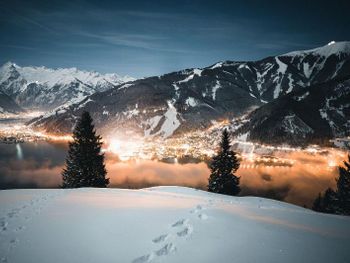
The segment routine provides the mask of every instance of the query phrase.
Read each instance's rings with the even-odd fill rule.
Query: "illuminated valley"
[[[228,126],[228,121],[214,123],[208,130],[196,131],[167,138],[153,137],[143,137],[139,135],[120,136],[110,135],[103,136],[103,150],[106,156],[106,166],[111,182],[111,186],[131,188],[139,188],[156,185],[182,185],[205,189],[209,172],[208,166],[211,157],[216,152],[220,136],[221,130]],[[321,147],[314,144],[304,148],[292,147],[286,145],[276,146],[259,144],[242,140],[241,138],[234,138],[232,142],[232,149],[237,152],[241,163],[237,173],[241,178],[244,194],[260,195],[278,199],[301,205],[310,205],[317,194],[328,186],[333,186],[338,172],[338,168],[346,157],[346,150],[334,147]],[[27,151],[22,148],[26,145],[41,145],[45,143],[62,146],[65,150],[68,142],[72,140],[71,135],[55,135],[36,130],[24,124],[28,118],[21,118],[6,123],[2,122],[0,134],[1,141],[4,145],[8,144],[15,145],[16,155],[19,163],[25,157]],[[31,180],[47,187],[56,187],[60,182],[60,177],[65,153],[63,153],[57,164],[51,168],[46,167],[47,181],[41,183],[42,175],[35,178],[34,174],[43,173],[40,167],[39,171],[32,170]],[[13,174],[12,179],[17,178],[17,175]],[[305,188],[308,193],[305,197]],[[163,174],[173,175],[167,177]],[[6,180],[11,180],[10,176]]]

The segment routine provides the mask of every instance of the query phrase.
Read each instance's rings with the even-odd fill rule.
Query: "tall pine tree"
[[[230,140],[229,135],[226,129],[223,129],[222,136],[220,144],[220,148],[217,154],[213,157],[209,167],[210,167],[211,173],[209,178],[208,191],[211,192],[224,194],[231,195],[236,195],[240,192],[239,181],[240,178],[234,175],[238,168],[240,164],[235,152],[230,150]]]
[[[107,187],[109,180],[106,176],[107,174],[104,163],[104,154],[101,153],[101,148],[102,144],[100,136],[96,134],[91,116],[88,112],[83,112],[75,127],[73,134],[73,142],[69,143],[68,155],[66,159],[66,166],[62,173],[63,182],[62,187],[65,188],[92,187]]]

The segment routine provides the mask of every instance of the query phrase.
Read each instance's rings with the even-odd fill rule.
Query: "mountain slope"
[[[350,77],[342,80],[335,80],[324,83],[311,86],[302,90],[296,91],[281,97],[259,108],[246,117],[250,121],[244,123],[242,127],[235,134],[248,134],[247,139],[271,144],[286,143],[298,145],[308,143],[326,143],[330,138],[350,136]]]
[[[349,262],[350,256],[348,245],[350,238],[349,217],[320,214],[303,208],[267,199],[251,197],[233,197],[215,194],[182,187],[156,187],[142,190],[105,189],[35,190],[9,190],[0,192],[0,210],[1,226],[0,257],[3,262],[52,262],[128,262],[132,263],[153,262],[219,262],[223,263],[240,262],[285,263],[304,262]]]
[[[80,101],[85,97],[99,91],[103,91],[125,82],[133,80],[131,77],[121,77],[115,74],[107,74],[103,75],[96,72],[81,71],[75,68],[61,69],[51,69],[43,67],[21,67],[15,64],[9,62],[0,67],[0,90],[17,102],[22,107],[29,109],[34,109],[50,110],[62,105]]]
[[[17,114],[23,112],[24,110],[15,103],[11,98],[1,91],[0,92],[0,115],[3,114],[11,113],[12,114]]]
[[[208,67],[200,69],[188,69],[163,75],[158,77],[151,77],[134,81],[124,85],[120,85],[108,91],[94,94],[77,104],[61,108],[33,121],[32,124],[52,132],[70,132],[77,118],[84,109],[91,112],[98,127],[105,133],[113,133],[117,131],[133,130],[146,136],[154,135],[166,137],[189,130],[207,127],[215,120],[237,117],[251,110],[291,92],[304,89],[309,86],[327,82],[350,75],[350,42],[338,42],[315,49],[290,53],[253,62],[220,62]]]
[[[158,77],[153,77],[137,80],[100,93],[93,94],[79,103],[66,108],[62,108],[33,121],[35,126],[42,126],[49,132],[70,132],[78,116],[85,110],[89,111],[92,115],[98,128],[104,133],[112,133],[123,130],[132,130],[145,136],[156,135],[167,137],[177,132],[182,132],[194,129],[206,127],[214,120],[237,116],[252,108],[262,104],[262,102],[253,96],[245,89],[236,85],[231,79],[222,77],[220,70],[217,75],[211,68],[201,70],[191,69],[168,74]]]

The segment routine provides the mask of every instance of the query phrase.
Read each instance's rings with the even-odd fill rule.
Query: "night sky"
[[[338,41],[350,40],[350,1],[218,1],[183,1],[179,0],[167,1],[91,1],[87,0],[67,1],[32,1],[0,0],[0,64],[11,61],[23,66],[71,67],[102,72],[115,72],[136,77],[157,75],[185,68],[208,66],[222,60],[257,60],[265,57],[295,50],[306,49],[324,45],[333,40]]]

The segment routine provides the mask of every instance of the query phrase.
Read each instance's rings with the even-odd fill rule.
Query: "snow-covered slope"
[[[350,241],[350,218],[316,213],[296,206],[266,199],[250,197],[229,197],[181,187],[157,187],[143,190],[95,189],[55,190],[5,190],[0,192],[0,252],[1,262],[28,263],[48,262],[52,263],[71,262],[77,263],[98,262],[128,262],[132,263],[159,262],[210,263],[215,262],[226,263],[239,262],[284,263],[307,262],[350,262],[350,251],[348,245]]]
[[[314,143],[320,144],[329,143],[329,139],[350,136],[350,76],[348,79],[336,80],[311,86],[302,90],[292,92],[273,101],[265,105],[254,111],[246,117],[245,123],[234,133],[238,134],[248,134],[247,139],[261,142],[271,144],[287,143],[296,145]]]
[[[21,67],[13,63],[9,62],[3,65],[0,69],[0,90],[12,98],[21,106],[30,109],[34,108],[45,109],[53,109],[59,106],[75,103],[83,99],[85,96],[90,95],[98,91],[104,91],[125,82],[135,80],[129,76],[122,77],[116,74],[102,74],[95,72],[81,71],[75,68],[67,68],[51,69],[43,67]]]
[[[234,62],[230,61],[220,62],[208,67],[200,69],[188,69],[159,76],[142,79],[120,85],[110,90],[92,95],[87,99],[57,112],[51,113],[39,119],[35,120],[34,125],[42,127],[51,132],[70,132],[77,118],[83,110],[91,111],[98,129],[119,130],[126,128],[147,136],[152,135],[160,135],[166,137],[191,130],[210,126],[213,121],[238,117],[255,108],[279,98],[287,94],[321,83],[327,83],[335,79],[350,77],[350,42],[338,42],[312,50],[295,52],[251,62]]]

